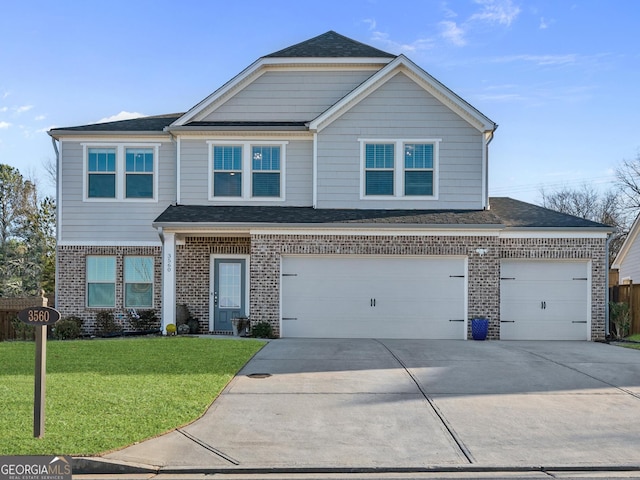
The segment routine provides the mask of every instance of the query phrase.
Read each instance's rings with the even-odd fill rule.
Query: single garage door
[[[281,269],[282,315],[282,337],[346,338],[411,338],[462,339],[466,337],[466,259],[462,257],[368,256],[283,256]]]
[[[589,340],[590,286],[589,263],[580,261],[537,261],[503,260],[501,264],[501,314],[501,327],[500,338],[506,340]]]

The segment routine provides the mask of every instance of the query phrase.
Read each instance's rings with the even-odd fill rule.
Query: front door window
[[[232,332],[232,319],[246,315],[245,300],[245,259],[214,259],[213,278],[213,330],[217,332]]]

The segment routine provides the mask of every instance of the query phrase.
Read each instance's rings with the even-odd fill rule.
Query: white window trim
[[[160,143],[146,143],[142,142],[128,143],[118,143],[102,142],[100,143],[82,143],[83,151],[83,201],[88,202],[96,202],[100,203],[109,202],[128,202],[143,203],[147,202],[158,203],[159,153]],[[115,197],[109,198],[99,198],[89,197],[88,192],[88,148],[115,148],[116,152],[116,176]],[[126,158],[125,154],[127,148],[154,148],[153,179],[153,197],[149,198],[125,198],[126,188],[125,182],[126,180]]]
[[[438,138],[404,139],[374,138],[359,138],[360,148],[360,200],[416,200],[420,201],[429,200],[438,200],[439,194],[439,145],[442,140]],[[433,195],[423,196],[404,194],[404,145],[411,144],[433,144],[434,148],[433,171]],[[367,144],[394,144],[394,195],[366,195],[366,177],[365,150]]]
[[[207,141],[208,149],[208,171],[209,175],[208,184],[208,195],[209,201],[238,202],[250,201],[259,202],[281,202],[285,200],[286,196],[285,188],[286,182],[286,146],[289,142],[288,141],[258,140],[242,140],[238,141],[230,140],[212,140]],[[280,146],[281,150],[280,167],[280,197],[254,197],[252,194],[252,182],[253,172],[251,158],[251,146]],[[230,197],[214,196],[214,179],[213,146],[242,146],[242,163],[241,167],[242,181],[242,195]]]

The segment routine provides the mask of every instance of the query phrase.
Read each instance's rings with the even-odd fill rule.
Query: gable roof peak
[[[325,58],[347,58],[351,57],[368,58],[395,58],[396,56],[342,35],[332,30],[307,40],[283,49],[267,55],[262,58],[302,57]]]

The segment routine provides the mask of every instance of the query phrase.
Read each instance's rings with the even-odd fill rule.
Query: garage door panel
[[[501,338],[507,340],[586,340],[589,336],[588,318],[590,309],[588,304],[590,283],[588,279],[588,262],[554,261],[526,261],[504,260],[501,264]]]
[[[464,321],[466,312],[465,283],[466,264],[464,258],[350,256],[332,257],[328,256],[306,257],[287,256],[283,258],[282,299],[282,335],[297,337],[436,338],[465,338]]]

